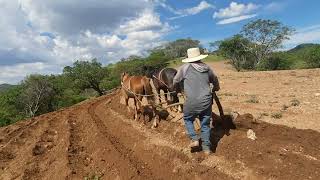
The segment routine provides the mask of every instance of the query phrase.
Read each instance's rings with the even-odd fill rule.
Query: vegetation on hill
[[[299,45],[291,50],[279,52],[273,52],[270,57],[264,59],[257,69],[258,70],[280,70],[293,69],[314,68],[320,68],[320,45],[315,44],[311,46],[309,45],[305,46],[303,45]]]
[[[257,19],[259,20],[252,21],[245,25],[243,27],[240,33],[223,40],[214,42],[209,45],[212,47],[217,47],[216,53],[221,55],[230,60],[231,63],[236,70],[281,70],[290,69],[313,68],[320,68],[320,45],[316,44],[301,44],[290,50],[286,51],[278,51],[282,46],[283,41],[288,40],[290,36],[294,31],[293,29],[288,27],[277,21]]]
[[[14,87],[14,85],[6,84],[0,84],[0,93],[5,91],[9,89]]]
[[[168,65],[169,57],[165,55],[166,46],[152,51],[149,56],[144,58],[137,56],[132,56],[127,59],[123,59],[119,62],[115,64],[111,64],[104,66],[95,59],[86,61],[77,61],[71,66],[66,66],[61,75],[43,75],[35,74],[27,76],[20,84],[8,89],[2,93],[0,93],[0,126],[4,126],[25,118],[36,116],[41,114],[57,110],[61,108],[70,106],[93,96],[98,96],[103,94],[103,92],[114,88],[120,85],[120,74],[123,72],[127,72],[133,75],[145,75],[150,76],[156,69],[160,69]],[[190,42],[190,39],[185,40]]]
[[[320,45],[320,44],[308,43],[302,43],[304,44],[300,44],[293,48],[289,50],[288,51],[288,52],[293,53],[298,53],[305,50],[306,49],[312,48],[315,47],[319,47]]]
[[[288,27],[277,21],[269,20],[265,20],[260,19],[249,22],[248,24],[244,25],[240,33],[233,36],[224,40],[211,43],[211,46],[218,47],[218,53],[229,59],[232,65],[239,71],[242,69],[259,69],[262,62],[271,57],[274,51],[281,47],[283,41],[288,39],[294,30]]]

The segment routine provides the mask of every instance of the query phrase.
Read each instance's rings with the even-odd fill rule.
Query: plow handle
[[[219,99],[215,91],[213,91],[212,94],[213,98],[215,101],[218,107],[219,111],[221,117],[225,116],[224,115],[223,109]]]

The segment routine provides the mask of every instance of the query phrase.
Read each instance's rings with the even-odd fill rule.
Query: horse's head
[[[130,75],[126,72],[123,72],[121,75],[121,82],[124,82],[129,76]]]

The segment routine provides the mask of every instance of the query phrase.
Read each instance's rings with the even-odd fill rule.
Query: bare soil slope
[[[185,148],[189,142],[181,122],[161,121],[158,129],[150,129],[151,124],[144,125],[131,119],[132,116],[120,102],[121,98],[118,91],[111,94],[82,103],[69,108],[20,122],[0,129],[0,179],[79,179],[100,177],[100,179],[318,179],[320,175],[320,133],[313,130],[306,130],[293,128],[281,125],[270,124],[260,120],[256,120],[251,114],[246,114],[246,109],[242,109],[242,115],[238,116],[235,122],[237,129],[231,131],[231,135],[221,137],[221,129],[217,128],[213,129],[212,141],[215,146],[215,153],[207,158],[202,152],[191,153]],[[256,132],[257,140],[248,139],[246,133],[249,128]],[[226,97],[222,95],[224,104],[231,109],[235,108],[237,104],[231,105],[227,103]],[[227,85],[223,82],[222,86],[224,91]],[[267,108],[264,110],[270,113]]]
[[[301,129],[311,129],[320,131],[320,69],[289,70],[277,71],[238,72],[232,69],[231,65],[223,61],[209,64],[218,75],[221,83],[221,89],[219,93],[222,103],[227,110],[232,111],[236,111],[242,113],[251,113],[257,118],[264,121],[276,124],[282,124],[291,127],[295,127]]]

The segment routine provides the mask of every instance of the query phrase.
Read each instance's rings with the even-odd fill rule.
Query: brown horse
[[[145,113],[145,110],[142,104],[142,100],[143,96],[147,97],[148,104],[152,103],[153,99],[152,92],[152,88],[150,84],[150,79],[145,76],[130,76],[128,73],[124,72],[121,76],[122,92],[125,99],[125,103],[129,111],[130,111],[128,104],[129,97],[134,99],[134,119],[136,120],[140,119],[138,117],[138,111],[140,114],[140,116],[143,115],[143,119],[145,123],[145,119],[144,117]]]

